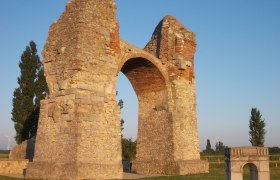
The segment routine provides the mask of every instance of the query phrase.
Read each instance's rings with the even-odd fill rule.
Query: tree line
[[[206,149],[202,151],[202,154],[205,155],[217,155],[224,154],[225,147],[226,148],[228,147],[224,145],[223,142],[219,141],[215,144],[215,149],[212,148],[211,144],[209,139],[207,139]]]

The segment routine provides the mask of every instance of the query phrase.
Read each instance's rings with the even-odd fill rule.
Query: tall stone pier
[[[120,111],[116,98],[116,81],[119,72],[123,72],[130,81],[138,97],[139,108],[137,150],[136,159],[133,163],[133,171],[140,174],[178,175],[208,172],[208,163],[200,160],[198,138],[196,106],[194,62],[194,56],[196,49],[195,34],[188,30],[172,16],[167,16],[159,23],[146,47],[142,50],[124,41],[119,38],[119,28],[116,16],[116,6],[114,0],[72,0],[67,4],[65,12],[61,16],[50,28],[48,37],[43,52],[45,74],[49,90],[48,96],[41,103],[40,115],[33,162],[28,164],[26,177],[35,178],[62,179],[121,179],[123,174],[122,169],[121,146]]]

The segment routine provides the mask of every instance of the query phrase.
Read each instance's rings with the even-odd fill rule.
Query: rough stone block
[[[23,175],[24,172],[27,167],[29,160],[23,159],[17,159],[19,160],[11,159],[0,159],[0,174],[3,175]]]

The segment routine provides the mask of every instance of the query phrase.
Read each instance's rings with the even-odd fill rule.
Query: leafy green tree
[[[266,123],[265,125],[264,119],[262,119],[262,116],[260,112],[257,108],[252,108],[251,111],[251,116],[249,122],[249,130],[250,128],[249,134],[250,138],[249,141],[251,142],[252,146],[258,146],[263,147],[264,145],[264,137],[266,133],[265,128]]]
[[[137,142],[136,141],[132,141],[132,140],[130,137],[129,139],[123,138],[123,133],[122,136],[121,140],[122,148],[122,158],[126,160],[131,160],[135,159],[136,155],[136,146]],[[118,104],[121,110],[122,108],[123,110],[124,104],[124,103],[122,99],[121,98],[118,102]],[[121,130],[125,129],[123,127],[124,123],[124,119],[121,118],[120,122],[121,124]],[[117,93],[118,95],[118,92]]]
[[[40,62],[39,66],[36,81],[35,79],[36,84],[35,95],[35,102],[34,106],[33,117],[31,118],[30,125],[30,137],[32,137],[36,135],[37,131],[39,117],[40,111],[40,101],[45,98],[46,95],[48,91],[48,89],[46,81],[44,74],[44,70],[42,65]]]
[[[126,138],[122,138],[122,158],[127,160],[131,160],[135,159],[136,155],[136,146],[137,142],[136,141],[132,141],[132,139],[131,138],[127,139]]]
[[[215,148],[215,153],[218,154],[224,154],[224,153],[226,146],[220,141],[216,143]]]
[[[21,59],[19,63],[20,72],[20,76],[17,81],[19,86],[14,91],[12,115],[12,120],[15,124],[16,135],[15,138],[16,142],[19,143],[36,135],[38,120],[39,116],[40,104],[39,105],[40,100],[44,98],[47,91],[47,87],[42,66],[39,57],[37,53],[36,45],[32,40],[22,54]]]
[[[202,152],[206,154],[213,154],[214,152],[215,151],[211,148],[211,144],[209,139],[207,139],[206,149]]]
[[[121,98],[118,103],[118,104],[120,107],[120,109],[122,109],[124,105],[123,101]],[[120,121],[121,125],[121,132],[124,128],[123,127],[124,123],[124,119],[122,117]],[[122,134],[122,136],[123,136],[123,135]]]
[[[278,154],[280,154],[280,148],[275,146],[276,147],[269,147],[269,155]],[[279,159],[278,158],[278,160],[279,160]]]
[[[38,108],[40,105],[40,101],[45,98],[45,97],[47,93],[48,89],[46,81],[44,74],[44,70],[42,64],[41,66],[41,62],[38,69],[38,70],[36,82],[36,86],[35,93],[36,97],[35,102],[35,104]]]

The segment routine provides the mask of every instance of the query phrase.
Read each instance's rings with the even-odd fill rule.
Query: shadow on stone
[[[16,146],[11,150],[9,155],[9,159],[15,159],[13,160],[20,159],[27,159],[31,162],[33,161],[35,146],[35,139],[34,137],[32,138],[27,140]]]
[[[131,173],[132,163],[131,161],[127,160],[122,160],[123,170],[123,172],[130,173]]]

